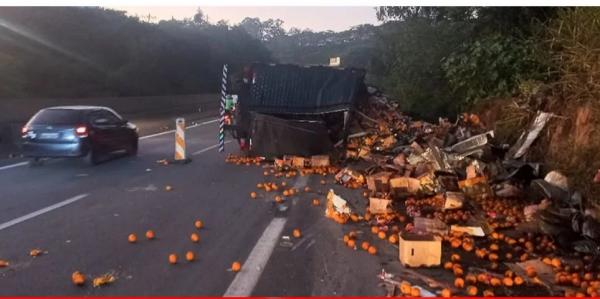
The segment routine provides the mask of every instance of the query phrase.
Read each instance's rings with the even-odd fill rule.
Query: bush
[[[452,54],[443,62],[442,66],[453,92],[459,97],[464,98],[466,104],[473,104],[482,99],[494,96],[507,96],[516,91],[521,81],[543,79],[545,70],[542,60],[546,56],[533,39],[521,39],[500,34],[493,34],[463,45],[460,50]]]

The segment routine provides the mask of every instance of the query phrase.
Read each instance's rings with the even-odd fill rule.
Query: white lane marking
[[[14,164],[3,166],[0,167],[0,170],[2,170],[18,167],[28,165],[29,162],[27,161],[23,161],[25,162],[22,162]]]
[[[0,170],[4,170],[23,166],[27,165],[30,163],[27,161],[23,161],[25,162],[21,162],[9,165],[4,166],[0,166]],[[159,136],[170,133],[174,133],[176,131],[174,130],[169,130],[171,131],[167,131],[140,137],[139,136],[139,140],[142,140]],[[220,119],[212,119],[214,120],[207,121],[189,126],[185,128],[192,128],[201,126],[212,123],[216,122]]]
[[[170,131],[166,131],[148,135],[140,137],[139,136],[139,140],[142,140],[151,138],[175,132],[175,130],[168,130]],[[193,128],[216,122],[220,119],[212,119],[214,120],[207,121],[200,123],[195,124],[190,126],[187,126],[186,129]]]
[[[201,150],[197,151],[191,154],[193,155],[197,155],[205,152],[218,147],[219,145],[220,144],[217,144],[210,146]],[[225,141],[224,144],[227,144],[233,141],[231,140],[227,140],[229,141]]]
[[[2,230],[30,219],[51,211],[75,202],[88,196],[90,194],[81,194],[63,201],[41,209],[37,211],[28,214],[9,221],[4,223],[0,224],[0,230]]]
[[[235,297],[250,296],[260,277],[272,253],[287,220],[286,218],[274,218],[267,227],[251,252],[249,256],[243,265],[241,270],[236,276],[228,288],[223,297]]]

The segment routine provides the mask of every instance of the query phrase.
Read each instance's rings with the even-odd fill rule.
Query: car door
[[[95,150],[98,150],[104,153],[109,153],[119,149],[118,124],[116,120],[105,110],[95,110],[89,114],[90,123],[92,130],[92,143]]]
[[[114,124],[115,128],[114,127],[114,132],[112,132],[115,143],[115,150],[121,150],[126,149],[131,144],[130,131],[127,125],[127,122],[125,121],[115,112],[109,109],[103,109],[104,116],[109,120],[109,123]]]

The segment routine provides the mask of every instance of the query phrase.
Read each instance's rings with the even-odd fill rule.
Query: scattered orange
[[[374,234],[378,234],[379,232],[379,227],[377,226],[372,226],[371,228],[371,232]]]
[[[72,273],[72,283],[79,286],[85,284],[86,279],[85,275],[78,271],[76,271]]]
[[[194,224],[194,226],[198,229],[204,228],[203,227],[203,222],[200,220],[196,220]]]
[[[147,230],[145,234],[146,238],[149,240],[151,240],[155,238],[155,232],[154,234],[153,230]]]
[[[493,297],[495,296],[493,290],[489,289],[487,289],[483,291],[483,296],[486,297]]]
[[[452,293],[450,289],[449,288],[446,288],[442,289],[441,293],[441,297],[446,298],[450,298],[452,295]]]
[[[477,287],[473,286],[469,286],[468,288],[467,286],[467,295],[473,297],[477,295],[478,291]]]
[[[135,234],[129,234],[128,238],[128,242],[133,243],[135,243],[137,240],[137,238]]]
[[[252,199],[256,199],[257,197],[257,193],[255,192],[250,192],[250,196]]]
[[[354,239],[349,239],[347,243],[347,246],[351,248],[355,248],[356,242]]]
[[[490,280],[490,285],[494,287],[497,287],[501,285],[502,283],[503,282],[499,279],[495,277],[492,277]]]
[[[231,269],[233,272],[237,272],[241,270],[241,264],[238,262],[236,261],[232,263]]]
[[[168,256],[168,260],[170,264],[176,264],[177,262],[177,255],[175,254],[171,254]]]
[[[190,240],[195,243],[199,242],[200,238],[200,236],[196,233],[192,233],[190,236]]]
[[[368,249],[368,253],[372,255],[376,255],[377,251],[376,247],[372,246],[371,245]]]
[[[391,234],[388,239],[389,242],[393,244],[396,244],[398,241],[398,236],[395,234]]]
[[[531,278],[535,277],[537,276],[537,272],[536,272],[535,268],[531,267],[533,266],[530,266],[526,267],[525,271],[527,276]]]
[[[379,231],[378,233],[378,237],[383,240],[384,239],[386,239],[386,233],[383,231]]]
[[[188,251],[185,256],[187,261],[189,261],[190,262],[195,260],[195,255],[192,251]]]
[[[452,270],[453,268],[453,263],[451,262],[446,262],[445,264],[444,262],[444,266],[443,264],[444,269],[448,270]]]
[[[370,244],[368,242],[364,241],[363,241],[361,245],[361,248],[366,251],[368,251],[370,246]]]
[[[315,199],[312,200],[312,205],[315,206],[319,206],[320,204],[320,200],[315,198]]]
[[[292,235],[296,238],[300,238],[302,235],[301,231],[299,230],[301,229],[294,229],[292,234],[294,234]]]
[[[420,289],[416,287],[412,287],[411,289],[410,296],[413,297],[419,297],[421,296]]]
[[[519,277],[521,276],[516,276],[514,279],[514,284],[518,286],[522,285],[524,282],[523,278]]]
[[[454,286],[457,288],[464,288],[465,284],[465,282],[463,278],[457,277],[459,278],[456,278],[454,282]]]
[[[460,255],[456,254],[452,254],[451,257],[451,261],[454,262],[459,262],[461,259]]]

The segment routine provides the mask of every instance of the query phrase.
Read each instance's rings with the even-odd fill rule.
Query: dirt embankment
[[[587,102],[575,103],[566,103],[550,97],[525,102],[520,99],[495,99],[487,102],[475,108],[488,127],[494,129],[500,141],[513,144],[523,131],[527,129],[534,118],[538,109],[555,115],[541,133],[528,153],[528,159],[534,162],[538,161],[543,163],[543,167],[547,170],[558,170],[569,177],[569,183],[573,190],[581,191],[585,197],[595,203],[600,205],[600,189],[597,184],[592,184],[592,180],[600,166],[600,135],[595,132],[600,132],[600,103]]]

